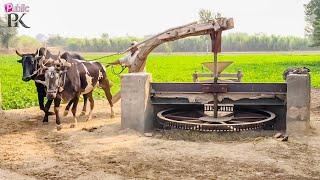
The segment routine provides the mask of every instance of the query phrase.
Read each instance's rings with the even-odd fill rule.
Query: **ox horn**
[[[45,44],[45,49],[44,52],[43,57],[45,60],[47,53],[47,46]]]
[[[41,58],[42,62],[43,61],[46,59],[47,49],[48,48],[45,48],[44,53]]]
[[[62,66],[67,67],[71,67],[71,63],[67,62],[65,59],[61,59]]]
[[[63,66],[67,67],[71,67],[72,66],[71,63],[67,62],[63,63]]]
[[[47,68],[45,65],[44,61],[46,60],[42,60],[41,65],[42,70],[46,70]],[[49,60],[46,62],[47,63]]]
[[[47,70],[49,68],[47,67],[46,67],[42,62],[42,70]]]
[[[18,52],[18,50],[15,51],[18,56],[22,57],[23,55]]]

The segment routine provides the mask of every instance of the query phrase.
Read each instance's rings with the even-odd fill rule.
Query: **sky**
[[[111,37],[128,35],[141,37],[161,32],[167,29],[189,23],[198,20],[198,13],[200,9],[208,9],[220,13],[225,17],[230,17],[234,18],[235,28],[228,32],[244,32],[250,34],[260,33],[282,35],[290,35],[303,37],[305,24],[303,3],[304,5],[310,0],[104,0],[89,0],[85,1],[75,0],[0,0],[0,16],[3,17],[5,12],[4,8],[4,4],[9,3],[18,4],[25,4],[29,6],[29,12],[23,17],[23,21],[32,28],[19,28],[19,34],[35,36],[40,33],[47,35],[59,34],[66,37],[80,37],[85,38],[98,37],[103,33],[108,33]]]

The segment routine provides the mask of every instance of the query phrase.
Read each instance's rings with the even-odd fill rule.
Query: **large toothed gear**
[[[203,110],[199,109],[185,110],[187,109],[168,109],[161,111],[157,113],[158,122],[165,128],[170,128],[187,130],[217,132],[221,132],[246,131],[253,130],[262,129],[269,124],[275,119],[276,115],[269,111],[258,109],[244,109],[240,111],[233,111],[233,107],[227,106],[219,106],[219,113],[225,114],[217,118],[213,118],[212,116],[205,114]]]

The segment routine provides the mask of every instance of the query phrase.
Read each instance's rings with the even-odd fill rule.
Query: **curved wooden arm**
[[[129,73],[138,72],[142,72],[145,68],[147,57],[152,51],[154,49],[158,46],[166,42],[173,41],[184,38],[192,36],[197,36],[209,34],[215,31],[222,31],[234,28],[234,23],[232,18],[218,18],[211,21],[203,23],[195,22],[190,23],[182,26],[171,28],[163,32],[149,38],[141,42],[136,45],[129,48],[120,54],[128,52],[134,47],[137,47],[139,52],[134,62],[129,69]],[[113,96],[113,102],[116,103],[120,98],[120,91]]]

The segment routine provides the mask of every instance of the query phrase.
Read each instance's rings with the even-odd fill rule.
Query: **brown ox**
[[[54,109],[56,116],[57,131],[61,129],[61,125],[59,111],[59,107],[62,99],[68,102],[72,101],[73,105],[71,110],[73,115],[74,123],[70,126],[73,127],[77,125],[77,120],[76,113],[77,107],[79,100],[80,95],[86,94],[89,99],[90,103],[90,110],[88,120],[92,119],[92,112],[94,107],[94,103],[92,95],[94,88],[98,86],[102,88],[104,91],[111,108],[111,117],[114,117],[113,105],[112,100],[112,96],[110,90],[110,84],[104,67],[101,63],[92,61],[81,61],[74,59],[69,59],[67,60],[58,58],[59,61],[55,61],[51,59],[43,61],[42,66],[45,76],[45,81],[42,83],[45,84],[47,88],[47,99],[54,99]]]

